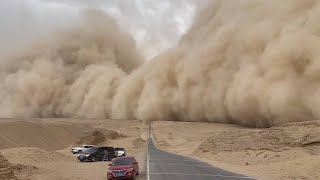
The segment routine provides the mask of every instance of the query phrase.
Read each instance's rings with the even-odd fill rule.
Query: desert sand
[[[82,180],[93,179],[102,180],[106,179],[106,171],[108,166],[108,162],[92,162],[80,163],[77,159],[77,155],[70,154],[70,148],[82,144],[86,144],[103,145],[117,147],[124,147],[127,151],[127,155],[131,155],[136,157],[140,165],[140,174],[137,179],[144,179],[145,175],[145,154],[147,133],[145,124],[141,121],[132,120],[128,121],[124,120],[95,120],[73,119],[27,119],[22,120],[16,119],[1,119],[0,124],[0,179],[10,179],[37,180],[57,180],[55,179],[64,180],[73,179]]]
[[[265,129],[247,129],[234,125],[187,122],[153,122],[153,134],[158,147],[171,152],[181,154],[204,161],[216,166],[263,180],[283,180],[296,179],[313,180],[320,179],[320,121],[313,121],[309,122],[287,124]]]
[[[157,146],[161,149],[201,160],[221,168],[264,180],[272,180],[303,179],[307,180],[320,179],[320,121],[314,121],[281,125],[270,128],[260,129],[252,129],[234,125],[210,123],[190,122],[157,121],[153,123],[153,136]],[[38,180],[46,179],[51,180],[59,179],[63,180],[74,179],[82,180],[89,179],[106,179],[107,162],[81,163],[77,161],[76,156],[70,153],[70,148],[81,144],[90,144],[126,147],[128,155],[134,155],[140,163],[141,173],[137,179],[145,179],[145,155],[147,135],[147,124],[139,120],[59,119],[1,119],[0,124],[0,179],[9,179]]]

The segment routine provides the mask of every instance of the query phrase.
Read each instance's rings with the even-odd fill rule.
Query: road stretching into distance
[[[153,140],[152,132],[151,123],[149,125],[149,129],[147,157],[147,180],[244,180],[255,180],[249,177],[234,173],[218,168],[212,166],[212,165],[196,160],[186,157],[167,152],[160,150],[154,145]]]

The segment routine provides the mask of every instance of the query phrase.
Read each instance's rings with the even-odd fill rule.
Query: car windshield
[[[116,151],[124,151],[124,148],[115,148]]]
[[[115,165],[129,165],[133,164],[133,160],[131,159],[125,158],[121,158],[123,159],[115,159],[112,164]]]
[[[98,148],[94,147],[86,149],[85,150],[84,148],[83,153],[95,153],[93,152],[97,151]]]

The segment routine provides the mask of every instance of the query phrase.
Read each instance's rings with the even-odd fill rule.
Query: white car
[[[115,153],[116,157],[119,157],[126,156],[126,152],[124,148],[115,148]]]
[[[75,147],[71,149],[71,152],[74,154],[83,152],[86,148],[87,149],[94,147],[94,145],[82,145],[79,147]]]

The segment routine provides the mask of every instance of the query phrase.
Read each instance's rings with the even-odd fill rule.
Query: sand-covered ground
[[[159,148],[202,160],[219,167],[232,171],[244,174],[264,180],[315,180],[320,179],[320,121],[313,121],[311,122],[287,124],[266,129],[247,129],[233,125],[187,122],[153,122],[153,129],[154,137]]]
[[[25,180],[57,180],[66,180],[70,179],[84,180],[91,179],[102,180],[106,179],[106,171],[108,167],[108,162],[81,163],[77,161],[77,156],[70,153],[70,148],[82,144],[92,144],[126,148],[127,154],[135,156],[139,162],[141,171],[138,179],[144,179],[145,175],[145,154],[147,133],[146,126],[142,121],[130,120],[96,120],[74,119],[27,119],[22,120],[16,119],[0,119],[0,179],[18,178]]]
[[[159,148],[205,161],[222,168],[254,177],[264,180],[281,180],[294,179],[313,180],[320,179],[320,121],[287,124],[265,129],[249,129],[234,125],[193,122],[171,122],[159,121],[153,123],[153,136]],[[70,148],[81,144],[97,144],[118,147],[126,147],[128,155],[134,155],[140,163],[141,173],[138,179],[145,179],[145,156],[147,133],[147,125],[141,121],[135,120],[97,120],[75,119],[31,119],[25,120],[1,119],[0,124],[0,179],[47,180],[69,180],[106,179],[107,162],[81,163],[77,161],[76,156],[70,153]]]

